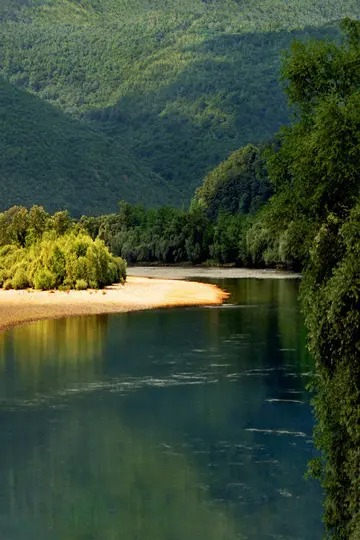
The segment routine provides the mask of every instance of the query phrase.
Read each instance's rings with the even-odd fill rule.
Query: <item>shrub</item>
[[[63,284],[61,284],[60,286],[59,284],[58,290],[61,291],[66,292],[70,291],[71,287],[67,285]]]
[[[117,281],[121,283],[125,283],[127,275],[127,265],[125,260],[119,257],[115,257],[114,260],[118,268],[118,274]]]
[[[16,252],[18,249],[19,248],[15,245],[7,245],[0,247],[0,259],[2,259],[6,257],[10,254]]]
[[[34,285],[36,289],[43,290],[49,290],[54,288],[56,284],[56,275],[46,268],[43,268],[36,273],[34,277]]]
[[[22,267],[18,267],[12,279],[12,285],[14,289],[24,289],[30,286],[30,283],[26,272],[24,268]]]
[[[71,288],[84,289],[89,287],[100,288],[115,282],[126,281],[126,264],[122,259],[113,257],[101,239],[94,240],[87,234],[82,231],[71,230],[65,234],[60,236],[53,230],[46,230],[39,239],[22,248],[17,245],[7,245],[0,248],[0,286],[13,287],[20,289],[32,286],[38,289],[46,290],[63,287],[67,289]]]
[[[9,271],[7,269],[3,268],[1,268],[0,271],[0,287],[2,287],[4,282],[9,278]]]
[[[88,287],[88,283],[83,279],[79,279],[76,281],[75,288],[77,290],[86,290]]]
[[[56,274],[58,283],[63,282],[66,272],[66,263],[65,256],[63,252],[58,245],[55,245],[51,256],[49,262],[49,269]]]

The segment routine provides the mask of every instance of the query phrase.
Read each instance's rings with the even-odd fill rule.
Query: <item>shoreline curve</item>
[[[221,305],[229,295],[224,291],[215,285],[191,281],[186,281],[175,279],[161,279],[129,276],[124,285],[118,284],[107,287],[102,290],[71,291],[67,292],[61,291],[9,290],[0,290],[0,332],[10,327],[44,319],[51,319],[76,316],[117,313],[160,308],[201,306],[212,305]]]
[[[159,278],[174,279],[192,279],[197,278],[204,279],[301,279],[301,274],[295,272],[282,270],[270,269],[241,268],[235,267],[212,267],[190,266],[142,266],[129,266],[127,269],[127,276],[135,276]]]

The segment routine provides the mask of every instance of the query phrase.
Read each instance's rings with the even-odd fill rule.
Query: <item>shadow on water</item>
[[[48,539],[50,530],[52,539],[137,539],[176,540],[239,539],[264,540],[269,538],[317,540],[321,535],[320,512],[320,494],[316,486],[302,479],[306,463],[313,453],[311,437],[312,419],[305,387],[312,364],[305,352],[305,335],[296,300],[298,284],[292,280],[228,280],[217,283],[230,291],[234,309],[179,309],[41,322],[4,332],[0,345],[1,384],[0,389],[0,536],[10,540]]]

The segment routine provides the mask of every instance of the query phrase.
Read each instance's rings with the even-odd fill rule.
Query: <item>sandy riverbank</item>
[[[241,278],[268,279],[299,279],[302,275],[292,272],[268,269],[250,269],[246,268],[214,267],[204,268],[206,267],[180,267],[174,266],[164,267],[138,266],[136,267],[130,267],[126,270],[129,276],[135,276],[159,278],[174,279],[199,278],[218,279],[236,278],[237,279]]]
[[[65,317],[70,316],[100,314],[179,306],[219,305],[226,299],[227,294],[216,286],[202,283],[164,279],[151,279],[144,277],[133,277],[129,276],[126,285],[113,285],[101,291],[76,291],[64,292],[0,290],[0,330],[14,325],[41,319]]]

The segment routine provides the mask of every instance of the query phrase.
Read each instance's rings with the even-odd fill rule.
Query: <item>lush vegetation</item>
[[[202,187],[197,190],[189,211],[168,207],[156,209],[147,209],[139,204],[135,206],[122,201],[116,214],[94,217],[81,217],[81,224],[93,238],[99,237],[105,242],[112,252],[124,258],[130,263],[142,262],[179,263],[225,263],[246,264],[250,262],[246,245],[246,232],[250,226],[256,212],[268,199],[272,191],[260,149],[251,144],[231,155],[229,159],[222,163],[205,179]]]
[[[200,262],[210,258],[220,262],[233,262],[262,265],[279,265],[302,269],[304,276],[302,287],[302,303],[309,334],[309,345],[316,362],[316,376],[314,382],[314,403],[317,422],[315,440],[322,456],[311,464],[311,470],[321,481],[326,493],[324,518],[329,538],[340,540],[358,540],[360,533],[360,453],[360,361],[360,172],[360,23],[347,20],[343,23],[345,38],[341,44],[328,41],[316,41],[305,44],[296,41],[284,61],[283,76],[288,82],[287,90],[294,113],[294,123],[280,131],[274,143],[261,151],[250,145],[237,152],[207,177],[202,187],[197,190],[189,213],[169,208],[150,210],[122,203],[117,214],[96,218],[82,218],[81,222],[92,235],[102,237],[114,251],[127,257],[132,261]],[[268,202],[264,204],[272,189],[274,193]]]
[[[14,207],[0,215],[0,285],[5,289],[19,289],[32,288],[46,290],[58,288],[64,290],[75,288],[79,290],[90,288],[100,288],[115,282],[124,282],[126,278],[126,266],[123,260],[112,256],[104,244],[100,239],[93,241],[90,236],[73,224],[67,211],[58,212],[51,216],[41,207],[35,206],[28,211],[25,207]]]
[[[258,216],[248,234],[253,256],[265,262],[297,262],[304,270],[302,289],[302,302],[309,334],[310,349],[316,361],[315,408],[317,423],[315,440],[323,455],[312,464],[312,470],[320,479],[325,490],[325,521],[329,537],[339,540],[357,540],[360,536],[360,452],[360,363],[359,359],[360,339],[360,174],[360,23],[347,20],[343,25],[346,38],[341,46],[328,42],[316,42],[305,45],[295,42],[284,64],[284,75],[288,81],[288,95],[297,112],[297,121],[280,134],[280,146],[268,156],[268,170],[276,189],[276,194]]]
[[[288,47],[292,39],[338,35],[336,21],[347,15],[360,17],[360,6],[357,0],[324,0],[317,2],[306,0],[254,0],[245,2],[230,0],[202,1],[130,0],[8,0],[0,5],[0,74],[27,95],[15,93],[13,86],[1,88],[3,129],[5,140],[0,139],[0,150],[3,157],[0,179],[0,193],[2,209],[14,204],[44,204],[50,209],[68,208],[75,214],[115,211],[115,202],[121,198],[133,203],[142,202],[148,206],[186,203],[209,170],[238,148],[251,142],[256,144],[270,138],[288,118],[288,108],[278,80],[281,51]],[[29,91],[42,101],[27,99]],[[44,100],[57,108],[45,107]]]
[[[44,205],[51,212],[65,207],[74,215],[80,215],[80,211],[95,214],[103,213],[116,208],[116,201],[123,198],[135,203],[144,200],[144,195],[151,206],[172,199],[174,203],[176,193],[157,175],[151,172],[147,166],[135,160],[124,147],[105,135],[93,130],[82,122],[69,118],[56,108],[23,91],[16,89],[0,77],[0,108],[1,126],[0,149],[0,200],[2,209],[19,204],[30,206],[35,203]]]
[[[269,198],[273,190],[268,178],[263,149],[258,148],[250,144],[235,152],[226,160],[205,177],[203,184],[196,190],[191,209],[199,208],[205,210],[209,218],[216,219],[220,213],[235,214],[252,214],[257,212]]]
[[[193,214],[173,208],[168,207],[147,210],[142,206],[132,206],[122,201],[118,213],[96,218],[85,216],[81,218],[81,224],[93,238],[101,238],[114,253],[123,257],[130,263],[141,262],[177,263],[184,262],[199,263],[209,258],[212,229],[212,224],[202,212]]]
[[[63,211],[50,216],[36,206],[28,212],[19,206],[0,215],[0,276],[2,287],[77,287],[100,286],[125,276],[123,263],[112,256],[107,249],[131,262],[199,263],[208,260],[224,263],[282,266],[303,270],[302,302],[317,373],[314,383],[317,423],[316,442],[323,456],[311,466],[325,488],[325,521],[329,537],[341,540],[357,540],[360,536],[359,428],[360,378],[360,233],[359,160],[360,156],[360,23],[345,21],[345,39],[341,42],[335,25],[326,24],[345,15],[360,18],[360,5],[356,0],[315,2],[266,0],[250,2],[187,0],[173,3],[171,9],[165,0],[131,2],[110,0],[69,0],[4,2],[0,15],[0,72],[6,81],[1,83],[3,134],[0,143],[2,166],[0,178],[2,204],[41,202],[54,210],[61,206],[78,214],[112,211],[119,197],[149,205],[168,201],[171,196],[179,208],[206,174],[205,182],[196,192],[189,211],[165,207],[154,210],[122,202],[117,213],[83,218],[75,226]],[[279,126],[287,122],[288,109],[277,81],[279,52],[298,36],[284,62],[283,74],[294,121],[273,137]],[[242,145],[212,173],[208,170]],[[331,41],[307,40],[325,35],[337,38]],[[272,140],[266,148],[247,145]]]

